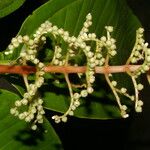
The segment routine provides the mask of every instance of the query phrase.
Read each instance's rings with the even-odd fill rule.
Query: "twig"
[[[95,67],[95,73],[103,74],[110,73],[117,73],[126,72],[128,71],[133,72],[139,68],[141,66],[139,65],[124,65],[120,66],[112,66],[104,67],[106,66],[102,67]],[[84,66],[46,66],[44,70],[46,71],[44,72],[59,73],[85,73],[86,71],[86,67]],[[19,66],[18,64],[18,66],[0,65],[0,73],[6,73],[19,74],[23,75],[21,74],[29,74],[34,73],[36,72],[36,68],[32,66]],[[150,70],[149,73],[150,75]]]

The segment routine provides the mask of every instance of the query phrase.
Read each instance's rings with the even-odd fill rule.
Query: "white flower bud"
[[[25,119],[26,122],[30,122],[31,120],[31,119],[28,115]]]
[[[111,82],[114,87],[117,86],[117,82],[115,81],[113,81]]]
[[[96,38],[96,34],[94,33],[92,33],[91,38],[94,39]]]
[[[149,62],[150,62],[150,56],[147,56],[146,61]]]
[[[116,45],[112,44],[114,45],[110,45],[112,46],[110,47],[112,50],[116,49]]]
[[[10,111],[10,112],[13,116],[16,112],[16,108],[11,108]]]
[[[143,101],[139,100],[137,103],[138,106],[143,106]]]
[[[148,65],[144,65],[143,68],[146,72],[147,71],[149,70],[149,66]]]
[[[124,112],[125,111],[127,110],[127,106],[126,105],[122,105],[121,108]]]
[[[106,43],[107,46],[111,46],[111,44],[112,44],[110,40],[107,40]]]
[[[102,54],[98,53],[96,55],[97,58],[102,58]]]
[[[34,64],[38,64],[39,62],[39,60],[35,58],[33,61]]]
[[[89,26],[87,22],[84,22],[84,27],[86,28],[90,27]]]
[[[39,120],[43,118],[42,115],[37,115],[37,119]]]
[[[18,114],[20,115],[18,116],[20,120],[23,120],[25,117],[24,113],[20,113],[22,114]]]
[[[67,122],[67,118],[68,117],[64,116],[60,119],[64,122]]]
[[[112,56],[114,56],[118,53],[114,50],[113,50],[109,52],[111,53],[109,54]]]
[[[104,36],[102,36],[101,39],[102,42],[106,42],[107,38]]]
[[[60,123],[61,122],[60,118],[56,118],[55,121],[55,123]]]
[[[92,87],[88,87],[87,90],[87,91],[89,94],[93,93],[94,89]]]
[[[31,38],[28,42],[28,43],[31,47],[34,43],[34,42]]]
[[[28,104],[28,100],[26,99],[22,99],[21,103],[24,105],[27,105]]]
[[[28,35],[24,35],[26,36],[23,36],[23,40],[26,42],[30,41],[29,40],[29,36]]]
[[[144,30],[143,28],[139,28],[138,31],[139,34],[143,34]]]
[[[90,83],[94,83],[95,79],[95,77],[94,76],[90,76],[89,81]]]
[[[74,93],[73,98],[75,99],[79,99],[80,98],[80,94],[78,93]]]
[[[135,109],[136,112],[142,112],[142,107],[141,106],[137,106]]]
[[[43,123],[43,119],[39,119],[41,120],[38,120],[38,123],[42,124]]]
[[[69,111],[69,115],[72,116],[74,115],[74,112],[73,111]]]
[[[121,91],[123,94],[127,92],[127,89],[125,88],[121,88]]]
[[[134,101],[135,97],[133,96],[131,96],[131,100]]]
[[[87,97],[88,93],[87,90],[82,90],[81,93],[82,98],[83,97]]]
[[[137,88],[139,91],[143,89],[145,87],[141,84],[139,84],[138,83]]]
[[[20,102],[19,100],[15,102],[15,106],[17,107],[21,106],[21,100]]]
[[[17,41],[13,43],[13,45],[16,49],[19,45],[19,42]]]
[[[3,53],[6,55],[9,55],[11,53],[7,51]]]
[[[81,104],[80,103],[77,99],[75,102],[74,100],[74,106],[77,107]]]
[[[89,51],[87,54],[88,59],[89,58],[92,58],[94,56],[93,52]]]
[[[131,58],[131,63],[136,63],[137,61],[138,60],[134,57]]]
[[[38,104],[41,104],[39,105],[43,104],[43,100],[42,99],[38,99]]]
[[[8,47],[9,50],[13,50],[14,48],[14,47],[11,43]]]
[[[125,114],[121,117],[126,118],[130,117],[129,116],[129,114]]]
[[[113,32],[113,27],[111,26],[106,26],[105,29],[109,32]]]
[[[91,20],[92,19],[92,15],[89,13],[86,17],[87,20]]]
[[[150,48],[147,49],[147,54],[150,55]]]
[[[37,125],[32,125],[31,129],[34,130],[38,129],[37,128]]]

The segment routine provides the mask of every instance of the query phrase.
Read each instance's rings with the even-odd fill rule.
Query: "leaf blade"
[[[22,6],[25,1],[26,0],[2,0],[4,1],[0,1],[0,18],[2,18],[10,14],[16,10],[20,7]]]
[[[15,100],[19,99],[21,98],[17,95],[8,91],[2,90],[1,89],[0,98],[0,123],[0,140],[1,138],[0,145],[0,149],[6,150],[10,149],[29,150],[39,149],[46,150],[49,148],[53,149],[51,150],[55,150],[58,148],[62,149],[61,143],[58,136],[57,135],[52,126],[48,121],[47,119],[44,119],[44,123],[42,127],[37,131],[31,131],[27,125],[24,121],[20,121],[17,117],[17,119],[10,114],[9,111],[10,108],[13,107],[13,104]]]

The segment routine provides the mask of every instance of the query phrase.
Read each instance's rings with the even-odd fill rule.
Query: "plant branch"
[[[141,65],[123,65],[121,66],[110,66],[104,67],[106,66],[102,67],[95,67],[95,73],[105,74],[110,73],[117,73],[126,72],[130,71],[128,72],[133,72],[137,70],[140,66]],[[5,65],[0,65],[0,73],[6,73],[21,74],[21,75],[25,74],[29,74],[34,73],[36,72],[36,68],[32,66],[21,66],[17,65],[13,66]],[[44,70],[46,71],[44,72],[59,73],[85,73],[86,71],[86,66],[46,66]],[[149,73],[150,75],[150,70]]]

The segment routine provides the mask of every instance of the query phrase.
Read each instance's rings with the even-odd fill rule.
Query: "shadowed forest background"
[[[144,89],[141,96],[144,101],[144,106],[142,114],[134,114],[134,111],[128,119],[121,119],[100,121],[98,120],[79,119],[74,117],[70,118],[68,122],[64,124],[53,124],[63,144],[65,150],[108,150],[112,149],[119,150],[150,150],[150,91],[150,86],[149,88],[145,75],[142,80],[143,80],[145,88]],[[20,29],[22,23],[28,15],[32,13],[32,11],[41,5],[45,0],[26,0],[25,4],[15,12],[0,20],[0,50],[3,50],[7,46],[13,36],[14,37]],[[128,4],[134,13],[139,19],[145,29],[145,35],[146,41],[150,43],[150,0],[127,0]],[[4,86],[7,88],[9,88],[1,78],[0,86]]]

